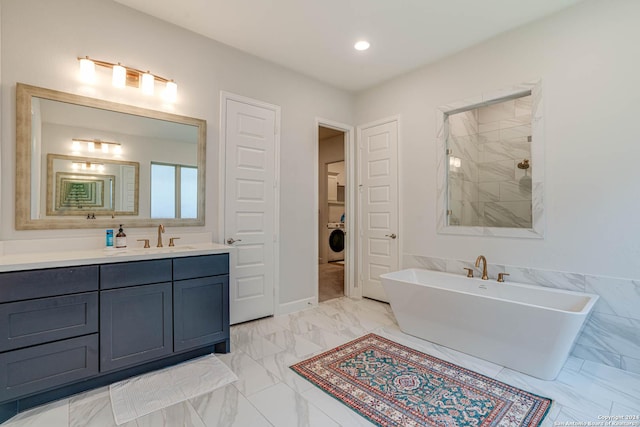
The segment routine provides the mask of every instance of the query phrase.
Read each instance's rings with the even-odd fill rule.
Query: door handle
[[[386,237],[390,237],[392,239],[396,239],[397,237],[398,236],[394,233],[385,235]]]
[[[236,242],[242,241],[241,239],[237,239],[237,240],[232,238],[228,238],[226,242],[226,243],[231,245],[232,244]]]

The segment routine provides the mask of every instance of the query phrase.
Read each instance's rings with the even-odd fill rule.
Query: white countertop
[[[40,269],[46,268],[111,263],[133,261],[203,255],[228,253],[234,250],[234,247],[213,243],[200,243],[180,246],[158,248],[154,247],[148,248],[100,249],[90,250],[16,254],[0,256],[0,272]]]

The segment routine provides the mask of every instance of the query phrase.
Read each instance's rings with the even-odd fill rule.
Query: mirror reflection
[[[447,114],[448,130],[446,141],[447,154],[448,198],[447,222],[451,226],[464,226],[532,228],[532,168],[537,166],[531,163],[532,121],[532,96],[530,92],[505,99],[498,100],[468,109]]]
[[[48,154],[47,159],[47,188],[46,199],[47,215],[78,215],[82,216],[107,214],[112,215],[138,215],[138,189],[139,163],[104,159]]]
[[[201,120],[19,84],[17,90],[17,137],[16,142],[17,164],[16,225],[17,229],[61,228],[78,227],[82,228],[103,227],[101,223],[115,216],[126,215],[128,226],[151,226],[162,220],[165,225],[204,225],[205,122]],[[94,221],[86,221],[88,211],[94,216]]]

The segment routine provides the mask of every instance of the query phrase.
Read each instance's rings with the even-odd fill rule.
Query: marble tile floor
[[[192,426],[229,427],[293,426],[372,426],[370,422],[294,373],[289,365],[347,342],[368,332],[373,332],[408,346],[534,393],[553,398],[554,403],[542,426],[546,427],[603,421],[600,417],[615,415],[640,415],[640,375],[571,357],[555,381],[544,381],[450,349],[403,334],[399,329],[389,306],[372,300],[354,300],[345,297],[325,302],[302,312],[250,322],[231,327],[232,353],[217,356],[239,376],[238,381],[210,393],[164,409],[127,423],[126,427]],[[6,422],[2,427],[86,427],[111,427],[115,426],[107,387],[84,393],[25,412]]]

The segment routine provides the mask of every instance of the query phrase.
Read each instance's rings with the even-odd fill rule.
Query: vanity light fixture
[[[116,142],[104,141],[97,139],[87,139],[73,138],[72,141],[72,151],[79,152],[81,148],[81,143],[87,143],[87,152],[94,152],[95,150],[99,150],[106,154],[112,149],[114,154],[118,155],[122,153],[122,149],[121,144]]]
[[[158,81],[165,84],[164,99],[169,102],[175,102],[177,97],[177,84],[172,80],[157,75],[134,68],[125,66],[119,63],[115,64],[110,62],[93,59],[87,56],[85,57],[78,57],[80,64],[80,76],[82,81],[89,83],[95,83],[95,65],[112,69],[112,86],[122,88],[126,86],[137,87],[141,88],[143,93],[147,95],[153,95],[155,90],[155,82]]]
[[[74,170],[93,170],[104,171],[104,165],[103,163],[99,163],[86,161],[73,161],[71,167]]]

